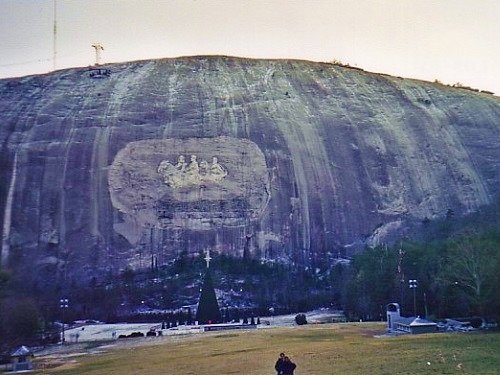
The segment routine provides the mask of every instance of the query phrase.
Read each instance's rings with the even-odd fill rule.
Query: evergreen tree
[[[208,269],[205,275],[204,281],[201,292],[197,310],[196,315],[196,320],[201,324],[220,323],[222,320],[220,311],[216,297],[210,273]]]

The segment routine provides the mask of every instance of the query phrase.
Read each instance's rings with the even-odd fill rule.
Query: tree
[[[0,337],[6,336],[4,330],[5,326],[5,317],[3,313],[1,312],[5,309],[3,307],[4,305],[4,301],[3,301],[7,291],[10,278],[10,274],[4,270],[0,270]]]
[[[383,312],[383,308],[386,304],[395,300],[398,291],[396,274],[397,272],[397,259],[396,250],[388,248],[384,246],[366,249],[364,252],[355,256],[351,265],[352,269],[352,277],[347,286],[349,294],[349,298],[347,302],[347,309],[356,315],[360,315],[363,319],[378,320]]]
[[[0,270],[0,300],[4,295],[5,291],[7,290],[8,283],[10,279],[10,274],[7,272],[3,270]]]
[[[196,320],[201,324],[214,323],[218,323],[222,321],[222,319],[217,300],[210,273],[208,269],[207,270],[201,292],[197,310],[196,315]]]
[[[460,293],[470,305],[471,312],[483,315],[487,313],[494,312],[499,303],[499,296],[498,287],[500,280],[498,271],[500,268],[500,250],[498,246],[500,241],[498,233],[490,233],[480,234],[472,232],[460,236],[452,240],[449,246],[445,267],[442,276],[442,280],[448,285],[458,289]]]
[[[1,307],[0,315],[2,316],[3,331],[7,340],[13,340],[32,339],[38,331],[41,325],[40,313],[35,303],[30,299],[25,298],[19,299],[10,298],[5,300]]]

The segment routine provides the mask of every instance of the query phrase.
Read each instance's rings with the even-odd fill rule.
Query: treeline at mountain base
[[[487,215],[476,215],[465,221],[450,217],[435,223],[422,223],[428,226],[425,238],[366,249],[348,260],[339,258],[328,267],[307,268],[252,259],[236,258],[215,254],[210,266],[220,308],[226,318],[248,319],[279,314],[302,312],[319,307],[329,307],[343,310],[348,320],[384,320],[385,306],[392,302],[400,303],[404,316],[418,315],[433,319],[449,317],[482,317],[496,319],[500,316],[500,237],[498,211],[494,210]],[[4,346],[21,343],[58,341],[56,321],[70,322],[79,319],[92,319],[109,322],[138,321],[182,321],[173,317],[195,310],[206,266],[203,253],[193,258],[183,254],[171,264],[140,271],[125,269],[119,276],[111,275],[102,280],[93,280],[87,285],[70,283],[42,289],[23,283],[22,275],[12,275],[7,270],[0,271],[0,335]],[[61,311],[60,298],[67,298],[69,307]],[[416,280],[416,289],[409,289],[409,280]],[[192,315],[184,320],[193,320]]]

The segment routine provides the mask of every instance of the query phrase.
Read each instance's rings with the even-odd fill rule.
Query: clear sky
[[[56,69],[93,64],[95,58],[91,44],[99,42],[105,47],[102,56],[103,63],[178,56],[208,54],[219,54],[260,58],[296,58],[317,61],[337,60],[372,71],[428,80],[438,79],[445,83],[461,82],[466,85],[500,94],[500,0],[186,0],[57,0]],[[53,36],[54,0],[0,0],[0,77],[7,77],[47,72],[53,69]]]

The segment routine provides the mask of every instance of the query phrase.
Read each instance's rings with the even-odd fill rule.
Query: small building
[[[97,79],[110,77],[111,73],[111,70],[106,68],[90,68],[89,71],[89,77],[92,78]]]
[[[437,332],[437,324],[431,321],[417,317],[402,317],[400,314],[400,309],[399,304],[395,303],[391,303],[386,306],[387,328],[388,332],[393,333],[406,333],[415,334]]]
[[[391,303],[387,305],[386,310],[387,324],[387,328],[389,332],[394,331],[397,329],[397,322],[401,319],[400,312],[400,308],[398,303]]]
[[[431,321],[417,317],[401,317],[401,319],[396,323],[397,331],[401,331],[413,334],[432,333],[437,331],[437,324]]]
[[[23,371],[32,370],[33,368],[32,364],[32,360],[34,356],[32,352],[29,348],[25,346],[21,346],[11,353],[12,371]]]

